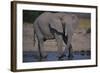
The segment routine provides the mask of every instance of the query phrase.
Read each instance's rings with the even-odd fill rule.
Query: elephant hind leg
[[[39,61],[44,61],[45,60],[47,56],[45,52],[44,51],[44,46],[43,42],[44,42],[41,38],[41,41],[40,39],[38,43],[39,51]]]

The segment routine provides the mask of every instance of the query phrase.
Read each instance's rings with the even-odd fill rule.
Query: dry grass
[[[91,27],[91,23],[90,19],[84,18],[83,20],[81,17],[79,24],[81,25],[78,27],[83,28],[85,28],[86,29],[90,27]]]

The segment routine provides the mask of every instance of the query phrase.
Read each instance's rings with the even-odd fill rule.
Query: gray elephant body
[[[43,43],[45,40],[56,39],[58,48],[58,57],[61,58],[64,54],[64,53],[68,48],[69,50],[69,56],[72,56],[71,41],[73,33],[73,32],[76,28],[78,24],[78,17],[74,14],[59,13],[55,13],[45,12],[41,14],[35,21],[33,25],[34,26],[34,30],[38,40],[39,54],[40,54],[39,57],[40,55],[40,60],[45,57],[46,57],[46,54],[44,52],[44,47]],[[64,52],[62,48],[63,46],[63,40],[66,45],[65,51]]]

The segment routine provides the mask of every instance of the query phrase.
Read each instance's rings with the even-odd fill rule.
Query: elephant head
[[[69,33],[73,34],[76,28],[78,27],[79,23],[79,19],[77,15],[73,14],[66,14],[66,15],[62,17],[62,23],[65,27],[65,35],[66,37],[68,33]]]
[[[52,13],[52,18],[51,18],[49,23],[52,28],[61,33],[65,33],[64,34],[66,37],[69,31],[71,32],[69,33],[74,32],[74,30],[78,27],[79,23],[79,20],[78,15],[74,14],[60,13]]]

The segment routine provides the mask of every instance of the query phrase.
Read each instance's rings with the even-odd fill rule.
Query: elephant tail
[[[35,37],[36,38],[35,30],[33,30],[33,46],[35,46],[36,41]]]

